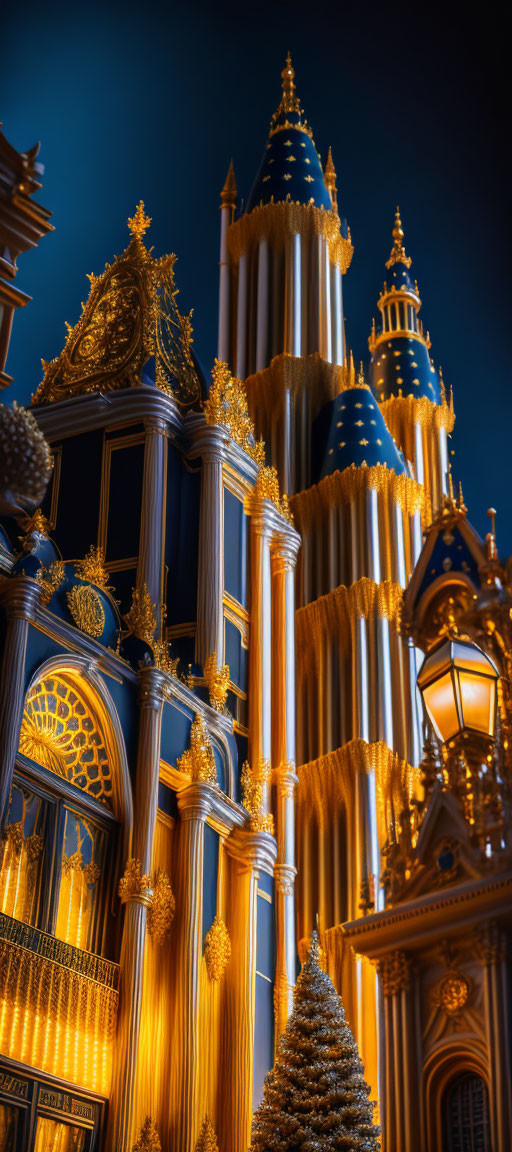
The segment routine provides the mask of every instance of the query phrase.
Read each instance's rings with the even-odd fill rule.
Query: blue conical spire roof
[[[283,98],[272,118],[268,143],[246,206],[247,213],[260,204],[288,201],[314,205],[330,210],[332,206],[330,195],[325,183],[321,162],[314,143],[311,130],[304,118],[295,90],[294,73],[289,53],[282,75]]]
[[[365,383],[361,367],[356,384],[340,393],[331,403],[332,407],[329,430],[321,473],[321,479],[336,471],[342,472],[348,467],[365,465],[370,466],[383,465],[393,470],[397,474],[407,473],[407,468],[386,425],[377,403],[370,389]]]

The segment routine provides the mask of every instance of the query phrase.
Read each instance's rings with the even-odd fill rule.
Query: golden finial
[[[290,52],[288,52],[285,65],[281,73],[283,95],[282,102],[282,108],[284,112],[299,111],[298,99],[295,94],[295,88],[294,79],[295,73],[292,64]]]
[[[357,386],[366,386],[363,361],[360,362],[359,370],[357,376]]]
[[[140,200],[137,206],[133,217],[128,218],[127,225],[133,237],[141,240],[151,223],[152,219],[146,215],[143,200]]]
[[[487,543],[488,559],[493,560],[497,559],[496,532],[495,518],[497,514],[495,508],[491,507],[486,511],[491,521],[491,532],[487,534],[486,541]]]
[[[336,173],[333,161],[331,146],[329,146],[327,159],[324,170],[324,179],[326,187],[330,195],[332,206],[334,210],[337,210],[337,194]]]
[[[221,206],[235,207],[237,198],[237,188],[234,170],[233,159],[231,158],[226,178],[221,193]]]
[[[393,247],[389,258],[386,264],[386,268],[391,268],[393,264],[400,262],[404,264],[408,269],[411,265],[412,261],[410,257],[407,257],[403,243],[404,239],[404,231],[403,231],[399,207],[397,206],[395,217],[395,224],[392,232],[393,240]]]

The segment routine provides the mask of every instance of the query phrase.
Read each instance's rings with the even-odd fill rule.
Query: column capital
[[[296,786],[298,783],[298,776],[296,772],[296,764],[292,761],[284,761],[272,769],[272,781],[276,786],[280,794],[286,798],[293,798]]]
[[[144,426],[146,434],[154,435],[157,434],[166,435],[168,430],[168,423],[162,416],[152,415],[144,419]]]
[[[274,533],[271,546],[272,572],[276,573],[289,571],[294,572],[298,553],[301,543],[301,538],[298,532],[289,524],[287,530],[281,529]]]
[[[266,540],[270,543],[275,533],[281,526],[281,516],[273,503],[266,497],[258,496],[253,493],[250,498],[249,503],[249,509],[251,517],[251,527],[256,534]]]
[[[277,892],[279,895],[290,896],[294,894],[294,886],[297,870],[295,866],[290,864],[276,864],[274,867],[274,873]]]
[[[274,838],[270,833],[253,831],[246,825],[244,828],[236,828],[225,841],[225,848],[231,856],[247,868],[257,871],[263,870],[273,874],[277,852],[277,846]]]
[[[40,584],[29,576],[19,575],[6,578],[0,585],[0,600],[8,617],[30,620],[34,618],[41,603],[41,597],[42,589]]]
[[[190,433],[191,445],[188,455],[194,458],[200,455],[205,463],[222,463],[227,457],[231,443],[231,437],[227,428],[222,425],[210,425],[205,423],[193,428]]]
[[[147,708],[151,708],[158,712],[162,707],[168,691],[168,682],[167,675],[155,666],[151,665],[140,668],[137,674],[139,681],[139,703],[141,707]]]
[[[505,959],[506,947],[505,935],[496,921],[490,921],[475,930],[474,934],[475,948],[477,957],[481,965],[485,967],[496,964]]]
[[[400,991],[409,989],[411,959],[409,955],[400,949],[388,954],[379,960],[377,966],[382,985],[383,993],[386,998],[391,997]]]
[[[214,798],[213,791],[215,786],[205,781],[195,781],[177,792],[177,798],[180,815],[183,821],[196,821],[205,823],[214,807]]]

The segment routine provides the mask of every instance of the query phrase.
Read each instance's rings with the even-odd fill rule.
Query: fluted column
[[[238,273],[237,327],[237,337],[236,344],[237,348],[236,365],[236,374],[240,379],[244,379],[246,375],[247,357],[247,276],[248,256],[246,251],[240,257]]]
[[[261,498],[253,502],[251,521],[251,625],[249,679],[249,759],[255,769],[263,760],[270,766],[271,750],[271,571],[270,545],[272,536],[274,513],[273,506]],[[269,812],[268,786],[264,794],[262,812]]]
[[[152,901],[152,890],[150,880],[157,809],[161,727],[165,680],[164,674],[154,667],[146,667],[139,671],[140,694],[132,853],[136,871],[126,868],[123,898],[125,910],[120,966],[120,1007],[107,1146],[110,1152],[132,1152],[136,1073],[141,1011],[147,913]]]
[[[218,336],[218,359],[230,364],[231,354],[231,270],[227,239],[227,231],[232,222],[234,209],[232,201],[223,195],[221,202],[221,227],[219,273],[219,313]]]
[[[420,1113],[417,1103],[417,1076],[416,1041],[411,983],[410,960],[404,951],[398,950],[387,955],[379,962],[378,969],[384,1000],[384,1017],[385,1083],[382,1095],[383,1111],[382,1119],[383,1137],[383,1152],[416,1152],[420,1145],[419,1117]]]
[[[295,977],[295,858],[294,793],[297,780],[296,771],[295,720],[294,580],[297,553],[300,542],[298,535],[290,530],[287,534],[275,535],[272,545],[272,647],[273,659],[272,680],[273,684],[272,743],[273,776],[276,789],[276,803],[277,862],[275,866],[277,939],[276,977],[276,1037],[284,1030],[292,1006]]]
[[[511,1006],[504,933],[498,924],[490,922],[476,935],[476,953],[484,969],[484,1012],[489,1068],[489,1099],[493,1152],[508,1152],[512,1144],[512,1093],[510,1025]]]
[[[224,563],[223,522],[224,518],[222,460],[225,447],[228,441],[227,433],[217,427],[205,426],[200,428],[195,437],[194,451],[202,457],[199,536],[196,660],[203,667],[208,656],[215,650],[219,667],[223,663],[224,651],[223,601],[224,583]]]
[[[139,587],[146,584],[157,614],[157,633],[160,628],[160,609],[162,590],[164,543],[165,481],[166,477],[167,449],[166,424],[164,420],[154,419],[145,421],[145,441],[142,504],[140,542],[137,581]]]
[[[7,579],[0,590],[0,602],[6,614],[6,632],[3,650],[0,686],[0,819],[2,818],[9,795],[19,741],[25,694],[25,663],[29,624],[34,617],[40,604],[41,587],[33,580],[23,575]]]
[[[193,1152],[202,1117],[198,1113],[200,1038],[199,1025],[200,971],[202,948],[203,871],[204,865],[204,828],[211,806],[212,785],[197,781],[178,793],[180,817],[177,877],[176,993],[175,1002],[173,1055],[171,1073],[171,1094],[172,1102],[171,1127],[173,1134],[173,1146],[181,1152]]]
[[[270,303],[269,284],[269,251],[267,238],[262,237],[259,244],[258,257],[257,302],[256,333],[256,360],[255,367],[256,373],[266,367],[269,361],[268,351],[269,341],[269,307]]]

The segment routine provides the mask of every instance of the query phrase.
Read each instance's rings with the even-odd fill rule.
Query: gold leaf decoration
[[[155,611],[146,583],[133,589],[131,609],[124,617],[125,622],[131,634],[149,645],[153,645],[153,639],[157,625]]]
[[[142,874],[140,861],[132,857],[127,862],[124,873],[120,880],[119,884],[118,893],[122,903],[133,902],[139,902],[150,905],[153,891],[151,877],[146,874]]]
[[[217,914],[206,936],[205,943],[205,958],[209,981],[220,982],[231,957],[231,943],[229,934],[226,924]]]
[[[90,585],[74,585],[67,594],[66,598],[70,613],[77,627],[82,631],[93,637],[97,638],[102,635],[105,625],[105,613],[101,599],[96,590]]]
[[[219,668],[217,666],[217,653],[213,652],[207,659],[204,666],[204,676],[209,690],[210,702],[214,708],[221,712],[224,711],[230,680],[230,669],[228,663]]]
[[[163,869],[159,869],[156,874],[153,886],[153,899],[148,914],[148,931],[155,944],[161,947],[165,942],[170,932],[175,912],[175,900],[169,876]]]
[[[104,550],[98,546],[91,545],[87,554],[82,560],[75,563],[75,573],[79,578],[101,587],[105,590],[109,590],[109,574],[105,567],[105,559]]]
[[[241,778],[243,805],[249,814],[250,818],[250,827],[255,831],[264,831],[273,834],[274,830],[273,814],[264,812],[263,808],[264,798],[270,775],[270,766],[268,760],[261,758],[254,769],[246,760],[242,768]]]
[[[281,498],[277,469],[273,466],[262,466],[259,471],[256,484],[255,493],[257,497],[270,500],[274,505],[279,513],[289,522],[293,524],[293,520],[288,497],[286,494]]]
[[[47,569],[44,565],[37,571],[35,578],[36,582],[41,586],[41,600],[44,605],[48,605],[54,594],[62,584],[65,577],[65,566],[63,561],[53,561]]]
[[[141,1129],[137,1140],[133,1147],[132,1152],[161,1152],[161,1144],[156,1126],[149,1115],[147,1116]]]
[[[204,405],[204,414],[208,425],[225,425],[234,441],[260,465],[264,464],[265,454],[263,441],[256,441],[253,423],[249,414],[247,397],[244,385],[240,379],[233,377],[227,364],[216,359],[212,373],[212,382],[207,400]]]
[[[204,781],[214,784],[218,782],[213,749],[204,720],[198,713],[191,726],[190,745],[178,760],[177,764],[178,770],[189,775],[193,781]]]

